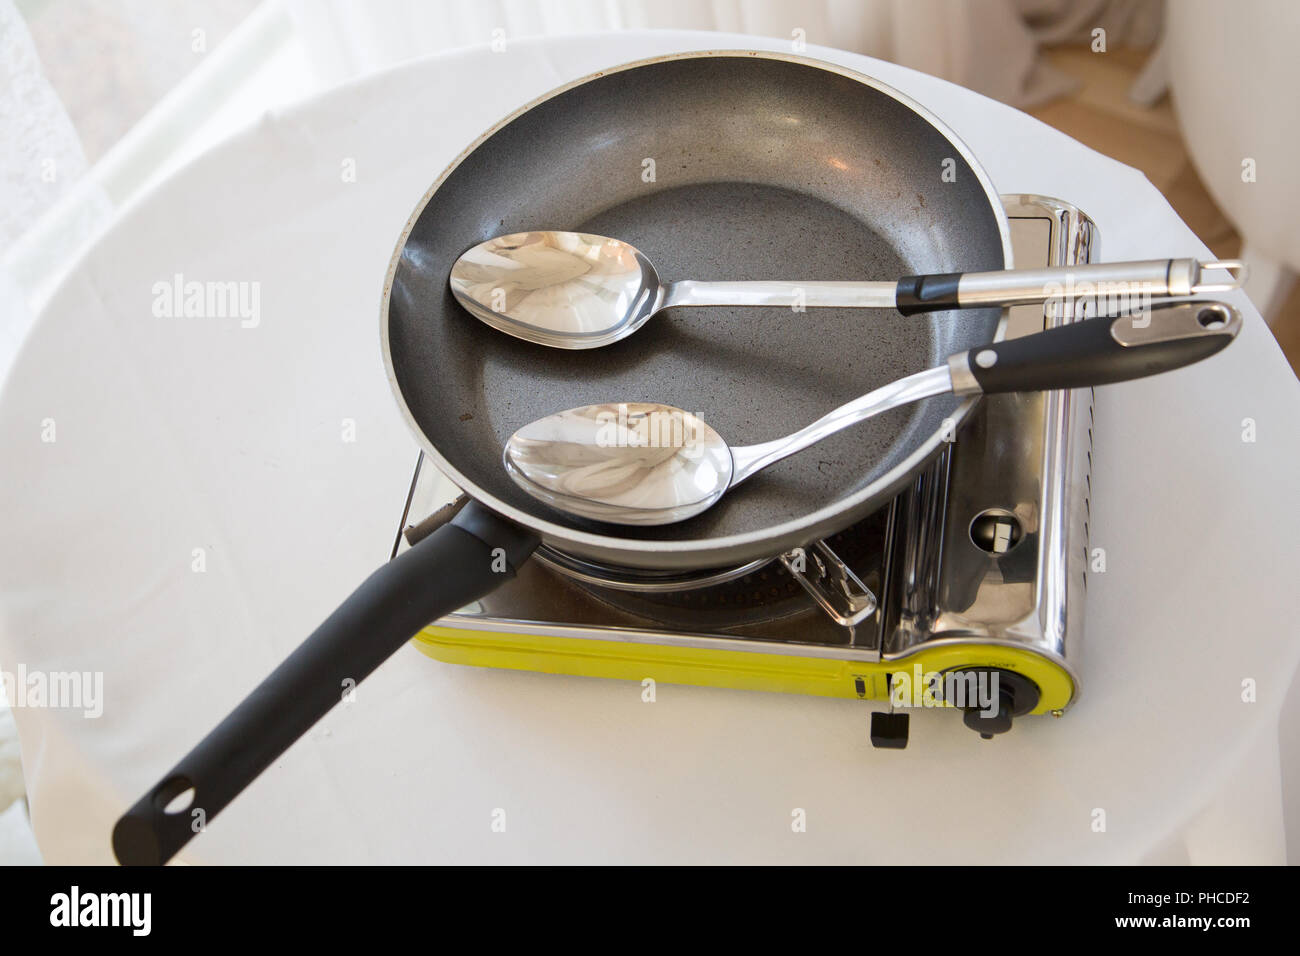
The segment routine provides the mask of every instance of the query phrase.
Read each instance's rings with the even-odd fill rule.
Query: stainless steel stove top
[[[706,582],[625,578],[615,570],[590,567],[561,555],[542,553],[500,590],[438,623],[447,628],[674,644],[875,661],[904,656],[921,644],[974,642],[1027,649],[1049,658],[1075,678],[1086,580],[1092,416],[1091,390],[990,396],[940,457],[889,506],[834,537],[756,566],[718,570]],[[1025,195],[1003,196],[1011,226],[1017,268],[1090,262],[1098,249],[1095,226],[1081,211],[1059,200]],[[422,460],[417,464],[394,553],[450,517],[460,491]],[[1081,317],[1082,305],[1059,304],[1010,309],[1008,336],[1021,335]]]

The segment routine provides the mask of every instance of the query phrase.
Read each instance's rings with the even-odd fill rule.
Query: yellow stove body
[[[543,634],[480,630],[434,624],[423,629],[412,641],[423,654],[447,663],[580,676],[765,691],[884,701],[889,698],[889,675],[906,674],[913,691],[918,693],[916,676],[989,667],[1014,672],[1033,682],[1039,688],[1039,701],[1032,714],[1061,713],[1075,697],[1075,682],[1063,665],[1033,650],[997,644],[950,639],[916,646],[912,651],[887,660],[873,661],[791,653],[788,645],[778,652],[662,644],[594,636],[566,637]]]

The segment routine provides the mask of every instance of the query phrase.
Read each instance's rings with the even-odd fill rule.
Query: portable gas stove
[[[680,574],[605,567],[542,547],[513,580],[487,597],[425,628],[414,640],[420,650],[441,661],[555,673],[811,694],[889,702],[889,709],[872,713],[871,740],[878,746],[906,746],[909,706],[934,704],[963,708],[966,722],[986,737],[1010,728],[1014,716],[1064,712],[1080,692],[1077,674],[1086,581],[1092,426],[1092,390],[989,396],[936,461],[886,508],[813,546],[735,568]],[[1017,268],[1089,263],[1097,251],[1097,228],[1079,209],[1058,200],[1029,195],[1005,195]],[[463,503],[459,491],[420,456],[392,554],[448,521]],[[1082,318],[1081,303],[1009,309],[1008,338]],[[995,689],[994,707],[961,697],[969,679]]]

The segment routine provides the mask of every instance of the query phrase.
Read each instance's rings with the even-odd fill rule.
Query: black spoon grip
[[[1157,303],[1144,312],[1115,317],[1090,319],[959,353],[948,360],[956,393],[992,393],[1045,390],[1095,386],[1141,378],[1186,366],[1216,354],[1233,340],[1241,326],[1240,314],[1224,303],[1199,300]]]

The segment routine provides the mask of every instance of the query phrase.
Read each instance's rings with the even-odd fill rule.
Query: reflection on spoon
[[[635,248],[613,239],[571,232],[544,232],[507,235],[473,247],[456,262],[449,283],[458,301],[480,319],[517,337],[573,348],[602,344],[612,330],[632,331],[653,312],[658,279],[648,261]]]
[[[727,444],[700,418],[671,406],[648,403],[621,403],[586,406],[548,416],[520,429],[508,441],[503,459],[508,472],[526,491],[557,508],[588,517],[628,524],[663,524],[665,507],[685,518],[709,507],[731,483],[733,460]]]

